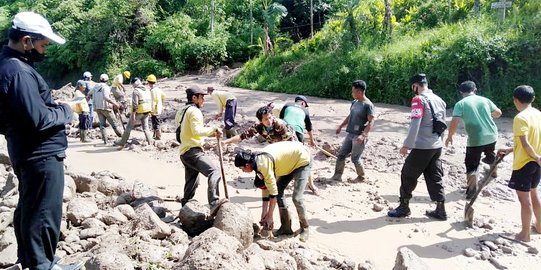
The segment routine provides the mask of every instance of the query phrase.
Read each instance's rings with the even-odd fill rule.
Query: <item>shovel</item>
[[[484,187],[488,185],[492,180],[494,178],[490,177],[495,170],[498,164],[502,161],[505,156],[506,155],[499,155],[495,161],[491,164],[489,170],[485,175],[483,179],[479,183],[477,190],[473,196],[469,203],[466,204],[464,212],[464,218],[467,226],[469,227],[473,227],[473,221],[474,209],[472,206],[473,204]]]
[[[222,151],[221,140],[219,137],[217,140],[218,148],[218,150],[220,165],[222,181],[224,186],[224,190],[226,199],[229,199],[227,186],[225,176],[223,162],[223,156]]]

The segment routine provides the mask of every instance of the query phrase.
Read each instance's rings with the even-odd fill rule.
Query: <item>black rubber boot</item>
[[[398,207],[394,209],[389,211],[387,215],[390,217],[395,217],[399,218],[402,217],[406,217],[410,215],[411,213],[409,206],[409,199],[401,198],[400,201],[400,203]]]
[[[432,211],[426,211],[426,215],[433,218],[444,221],[447,220],[447,216],[444,205],[444,201],[439,201],[441,202],[436,202],[436,209]]]
[[[478,181],[477,176],[477,172],[475,171],[476,172],[467,173],[467,182],[466,199],[469,200],[471,199],[476,192],[477,191]]]
[[[290,235],[294,234],[294,233],[291,228],[291,221],[289,212],[287,208],[279,208],[279,210],[281,225],[279,229],[274,233],[275,236],[284,235]]]

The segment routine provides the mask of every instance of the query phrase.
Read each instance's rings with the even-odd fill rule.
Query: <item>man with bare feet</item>
[[[516,235],[517,240],[526,242],[530,241],[530,229],[533,210],[536,220],[534,228],[539,233],[541,233],[541,203],[537,191],[537,187],[540,181],[541,175],[541,112],[532,106],[535,96],[535,92],[531,86],[523,85],[517,87],[513,93],[513,101],[515,106],[519,112],[515,117],[513,121],[514,143],[514,148],[498,149],[498,155],[514,152],[513,171],[508,186],[516,191],[521,207],[521,215],[522,227],[521,232]]]

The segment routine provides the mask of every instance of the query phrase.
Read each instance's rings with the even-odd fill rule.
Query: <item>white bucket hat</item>
[[[44,36],[54,42],[60,44],[65,44],[65,39],[57,34],[53,32],[51,26],[47,20],[42,16],[36,13],[32,12],[21,12],[16,14],[13,20],[13,24],[12,28],[26,32],[31,33],[40,34]]]

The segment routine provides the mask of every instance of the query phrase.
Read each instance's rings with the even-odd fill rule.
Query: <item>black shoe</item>
[[[395,218],[405,217],[409,216],[411,213],[409,206],[409,199],[400,199],[400,205],[396,208],[392,210],[391,210],[386,214],[390,217],[397,217]]]
[[[431,211],[426,211],[426,215],[429,217],[444,221],[447,220],[447,215],[444,207],[444,203],[443,201],[441,202],[436,202],[437,205],[435,210]]]

